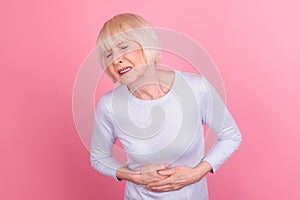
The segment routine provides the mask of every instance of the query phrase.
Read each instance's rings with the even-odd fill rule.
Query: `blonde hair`
[[[142,17],[135,14],[128,13],[124,13],[115,16],[104,24],[101,30],[97,39],[97,46],[101,65],[106,68],[107,63],[105,55],[104,57],[105,52],[109,51],[112,47],[117,45],[119,43],[128,41],[132,41],[138,44],[142,51],[148,63],[156,65],[160,62],[161,55],[160,46],[160,42],[156,34],[149,23],[144,19]]]

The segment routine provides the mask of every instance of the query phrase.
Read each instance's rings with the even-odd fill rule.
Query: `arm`
[[[103,174],[118,180],[116,176],[116,170],[123,165],[116,160],[112,155],[112,149],[114,144],[116,140],[116,137],[113,130],[112,119],[111,121],[110,113],[105,103],[105,100],[101,98],[98,104],[95,112],[94,121],[94,127],[91,140],[90,153],[90,159],[91,165],[94,169]]]
[[[202,98],[201,102],[204,109],[201,110],[202,120],[203,124],[206,124],[218,137],[217,141],[203,160],[208,162],[212,167],[212,173],[215,173],[222,164],[237,150],[240,145],[242,141],[242,137],[240,131],[235,122],[233,118],[220,97],[217,92],[213,87],[206,79],[202,78],[201,88]]]
[[[112,119],[109,111],[103,99],[101,99],[98,104],[95,113],[94,128],[92,136],[90,152],[90,161],[93,168],[104,175],[109,176],[119,181],[124,180],[130,181],[136,184],[146,184],[152,181],[160,180],[166,178],[166,176],[160,175],[156,172],[159,170],[163,170],[169,168],[169,164],[149,164],[142,167],[139,171],[135,171],[131,170],[124,166],[115,159],[112,155],[112,149],[114,144],[116,140],[116,136],[114,134],[114,129],[112,123]]]

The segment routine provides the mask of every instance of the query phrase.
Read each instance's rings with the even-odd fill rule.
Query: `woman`
[[[91,145],[91,165],[98,171],[117,180],[127,180],[124,199],[181,199],[208,199],[207,185],[205,175],[210,172],[214,173],[232,154],[239,147],[242,138],[239,130],[230,114],[210,84],[200,75],[158,68],[161,56],[159,40],[150,25],[142,17],[132,14],[120,14],[107,21],[102,28],[97,41],[101,64],[105,69],[106,74],[115,82],[121,83],[118,87],[102,96],[96,108],[94,128]],[[204,155],[204,138],[203,127],[205,123],[218,137],[218,141],[207,155]],[[112,155],[112,147],[118,137],[126,153],[127,161],[125,166],[116,161]]]

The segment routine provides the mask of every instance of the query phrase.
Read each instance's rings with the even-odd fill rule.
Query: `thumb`
[[[175,172],[174,168],[170,169],[160,170],[157,172],[161,175],[171,175],[175,173]]]
[[[161,164],[158,168],[157,170],[164,170],[169,168],[170,166],[170,164]]]

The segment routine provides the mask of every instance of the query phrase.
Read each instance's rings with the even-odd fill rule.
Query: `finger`
[[[176,185],[168,184],[170,185],[166,185],[159,187],[152,187],[148,190],[150,191],[155,192],[165,192],[178,190],[182,188],[182,185]]]
[[[171,169],[160,170],[159,169],[158,174],[163,175],[168,175],[169,176],[175,173],[175,169],[173,168]]]
[[[151,172],[163,169],[167,169],[169,166],[169,164],[150,164],[143,166],[141,169],[141,171],[146,172]]]
[[[170,184],[172,183],[172,179],[169,177],[170,178],[163,179],[161,180],[148,183],[146,186],[147,189],[153,187],[157,187],[165,185]]]
[[[156,192],[162,192],[171,191],[172,189],[171,185],[163,185],[165,186],[153,187],[148,188],[149,191]]]
[[[158,168],[156,169],[159,170],[164,170],[169,168],[170,164],[160,164]]]

